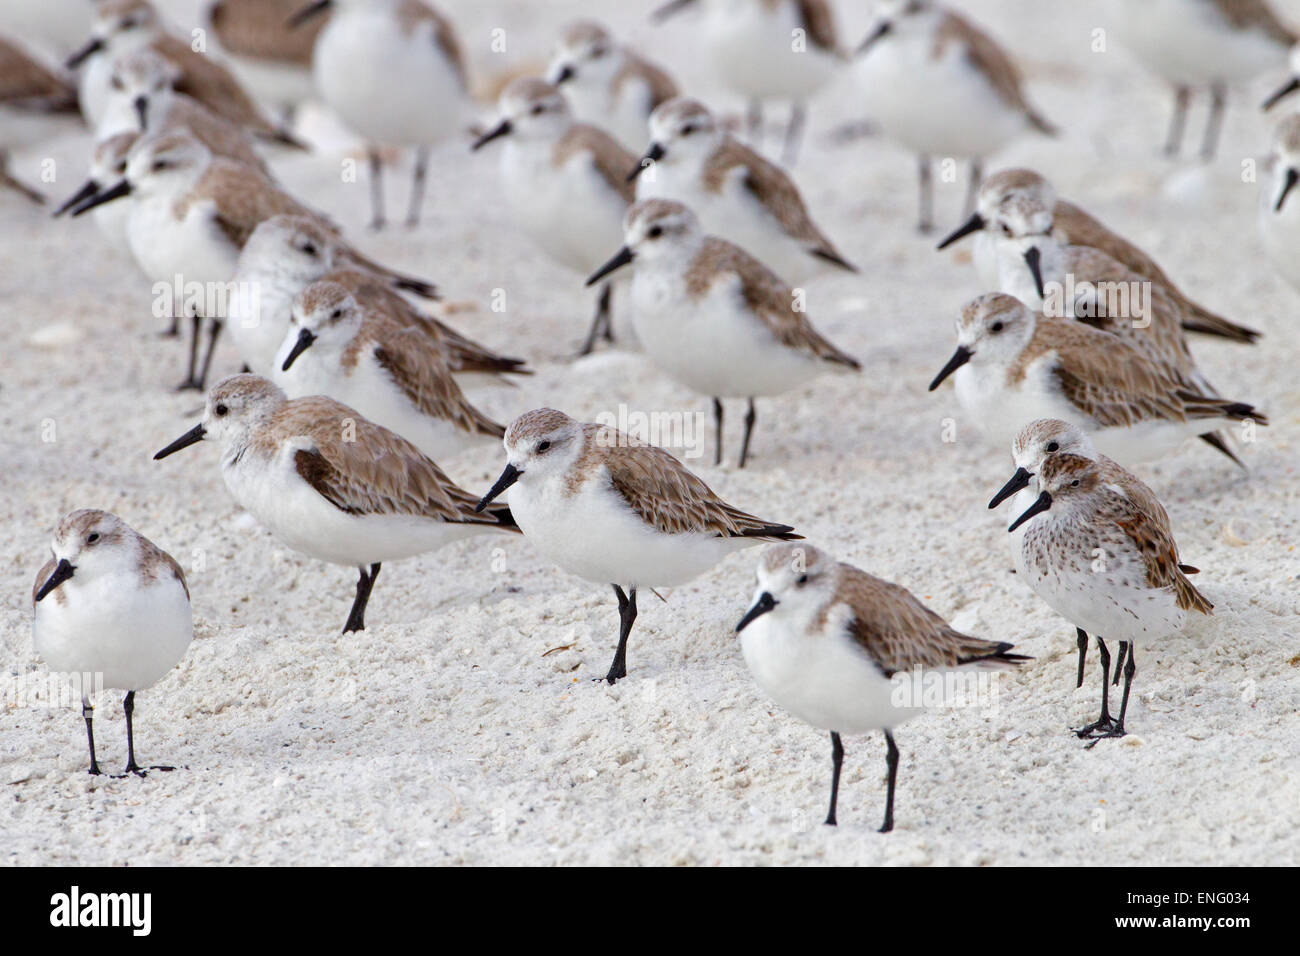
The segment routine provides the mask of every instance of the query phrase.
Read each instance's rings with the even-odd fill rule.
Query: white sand
[[[878,138],[835,146],[826,133],[856,115],[850,85],[818,99],[798,178],[820,223],[864,273],[817,282],[809,294],[814,321],[866,368],[763,405],[750,469],[692,464],[728,500],[799,529],[843,558],[908,587],[971,632],[1013,642],[1037,660],[1003,682],[999,711],[930,714],[902,727],[896,832],[879,836],[885,751],[881,737],[848,739],[838,829],[820,827],[829,783],[828,741],[759,697],[731,632],[750,595],[755,552],[738,555],[662,603],[646,594],[630,649],[630,678],[613,689],[590,682],[607,668],[618,624],[612,594],[547,566],[524,540],[480,539],[382,571],[362,635],[339,636],[356,575],[288,553],[232,504],[209,445],[156,464],[149,456],[193,424],[199,399],[173,393],[183,350],[155,337],[148,283],[87,221],[57,221],[9,196],[0,197],[0,318],[6,330],[0,390],[3,484],[0,676],[10,683],[44,673],[30,647],[30,586],[58,517],[77,506],[110,508],[172,553],[189,569],[198,636],[181,666],[137,702],[139,759],[184,768],[144,779],[90,778],[78,713],[10,705],[0,737],[0,860],[16,863],[547,863],[1128,864],[1300,862],[1300,625],[1297,616],[1297,295],[1269,271],[1254,230],[1256,186],[1241,183],[1242,161],[1265,155],[1269,127],[1254,108],[1276,76],[1235,94],[1219,161],[1207,169],[1169,164],[1157,155],[1167,119],[1167,92],[1116,45],[1092,54],[1089,4],[975,0],[963,6],[1023,56],[1034,100],[1067,131],[1060,139],[1017,143],[998,162],[1030,164],[1155,255],[1190,294],[1267,333],[1259,348],[1196,341],[1197,359],[1225,394],[1259,403],[1274,421],[1246,451],[1249,476],[1198,444],[1141,474],[1168,505],[1183,554],[1217,613],[1140,655],[1128,737],[1087,750],[1066,729],[1095,716],[1096,676],[1074,691],[1074,631],[1009,574],[1005,513],[984,506],[1010,472],[1007,450],[982,442],[948,388],[930,395],[924,387],[951,352],[954,314],[980,288],[966,253],[940,254],[914,232],[914,161]],[[366,235],[367,185],[341,186],[335,156],[275,157],[276,172],[298,193],[336,216],[378,258],[440,281],[450,299],[484,304],[495,287],[507,290],[509,311],[458,317],[464,331],[534,362],[536,378],[481,399],[498,418],[548,403],[585,419],[614,409],[706,411],[706,402],[677,391],[635,355],[608,352],[571,364],[591,306],[576,276],[561,272],[516,234],[496,193],[494,160],[453,146],[438,152],[423,228]],[[492,26],[507,26],[510,62],[544,56],[558,22],[594,8],[672,67],[690,88],[712,93],[683,25],[650,28],[647,3],[468,2],[450,3],[480,74],[506,63],[481,50]],[[79,133],[19,159],[32,178],[43,155],[59,161],[58,200],[79,186],[88,139]],[[126,760],[120,701],[97,719],[100,761],[115,769]],[[497,449],[450,465],[467,488],[485,489],[503,463]],[[964,182],[940,189],[940,226],[955,224]],[[407,181],[389,177],[390,217],[403,214]],[[732,406],[729,453],[734,461],[741,407]],[[218,375],[239,367],[229,347],[219,352]],[[940,441],[947,417],[957,417],[957,442]],[[845,32],[855,40],[864,26],[859,11]],[[1200,136],[1199,101],[1187,142]]]

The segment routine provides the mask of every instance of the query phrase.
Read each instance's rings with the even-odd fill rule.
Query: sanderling
[[[206,145],[213,154],[255,166],[269,175],[269,169],[254,148],[252,137],[247,130],[211,110],[198,101],[173,89],[180,75],[178,68],[151,48],[146,47],[118,59],[114,64],[104,116],[96,131],[97,139],[102,140],[123,132],[152,135],[170,129],[185,129]]]
[[[1274,267],[1291,286],[1300,290],[1300,194],[1295,188],[1300,181],[1300,115],[1292,115],[1283,120],[1274,131],[1271,165],[1260,192],[1258,220],[1263,246]]]
[[[1064,244],[1100,250],[1143,279],[1159,284],[1183,312],[1183,329],[1251,344],[1260,334],[1220,316],[1185,296],[1146,252],[1115,233],[1076,204],[1058,198],[1052,184],[1034,170],[1015,168],[1000,171],[988,178],[980,188],[976,209],[968,220],[946,237],[937,248],[944,249],[971,233],[976,233],[974,260],[982,280],[990,287],[998,286],[1000,278],[997,244],[999,237],[1019,237],[1050,234]]]
[[[147,277],[156,282],[171,283],[177,277],[206,290],[226,289],[235,274],[239,251],[260,221],[281,213],[325,219],[297,202],[257,168],[218,156],[186,130],[176,128],[143,138],[130,150],[126,177],[74,207],[73,217],[109,202],[132,197],[127,229],[129,248]],[[187,378],[177,386],[181,389],[203,389],[223,322],[225,302],[207,301],[215,296],[205,295],[203,302],[185,302],[192,310],[193,330]],[[198,360],[198,331],[204,317],[211,321],[207,352],[200,367]]]
[[[743,655],[756,682],[768,696],[803,722],[831,733],[833,766],[830,805],[825,824],[835,825],[840,773],[844,754],[840,734],[862,734],[881,729],[886,739],[888,776],[885,815],[880,832],[891,831],[899,752],[892,733],[898,725],[922,712],[920,700],[907,704],[897,701],[894,674],[953,671],[959,668],[1007,669],[1030,659],[1010,652],[1015,645],[975,638],[955,630],[904,587],[873,576],[808,544],[784,543],[767,548],[759,560],[753,604],[737,624]]]
[[[749,399],[738,467],[745,467],[755,418],[754,397],[779,394],[798,387],[826,370],[860,370],[859,363],[818,334],[801,308],[796,293],[744,250],[722,239],[704,235],[694,214],[680,203],[658,199],[640,201],[627,211],[624,246],[588,281],[588,285],[628,263],[634,266],[631,296],[636,337],[651,360],[674,379],[712,398],[717,431],[715,464],[722,463],[723,397]]]
[[[1205,395],[1171,365],[1157,361],[1117,336],[1072,320],[1036,316],[1018,299],[1002,293],[988,293],[967,303],[957,324],[958,349],[929,385],[932,391],[954,372],[958,400],[977,425],[999,444],[1009,443],[1024,425],[1036,419],[1058,419],[1077,423],[1103,452],[1122,462],[1148,461],[1171,453],[1182,441],[1232,423],[1269,424],[1266,416],[1249,404]]]
[[[288,547],[321,561],[358,568],[360,576],[344,632],[364,630],[364,612],[382,562],[411,558],[463,538],[492,530],[517,532],[509,510],[501,505],[482,515],[475,508],[475,498],[455,485],[440,468],[406,439],[366,419],[353,409],[322,395],[289,400],[281,389],[262,377],[241,373],[220,381],[209,391],[202,422],[154,455],[156,460],[208,438],[222,443],[222,477],[235,500]]]
[[[658,447],[640,443],[614,427],[578,422],[558,410],[543,408],[524,413],[508,427],[504,441],[508,461],[504,471],[476,508],[480,511],[509,488],[512,512],[523,533],[544,556],[570,573],[596,583],[611,583],[619,604],[620,628],[617,650],[604,679],[611,685],[626,675],[626,643],[637,614],[636,588],[672,587],[692,580],[734,551],[766,541],[800,539],[790,526],[761,520],[726,503],[676,458]]]
[[[1086,433],[1075,425],[1059,420],[1041,419],[1025,425],[1012,442],[1012,458],[1017,470],[988,504],[992,510],[1013,494],[1012,513],[1018,516],[1034,504],[1040,493],[1037,478],[1048,458],[1061,455],[1072,455],[1096,462],[1104,482],[1119,489],[1142,511],[1167,526],[1168,518],[1163,506],[1148,486],[1113,460],[1098,453]],[[1011,550],[1017,574],[1028,575],[1021,546],[1026,527],[1022,525],[1011,532]],[[1088,637],[1082,629],[1077,629],[1078,667],[1076,686],[1082,686]],[[1118,682],[1128,645],[1121,640],[1114,681]],[[1102,659],[1104,680],[1109,667],[1109,653],[1103,641],[1097,638]],[[1197,573],[1197,569],[1187,565],[1179,565],[1187,575]]]
[[[918,228],[928,233],[933,225],[932,156],[970,159],[970,175],[966,210],[973,208],[984,158],[1027,130],[1055,136],[1056,130],[1026,99],[1018,69],[999,44],[963,17],[932,0],[883,0],[876,23],[858,49],[855,66],[868,114],[882,126],[886,134],[917,154],[920,186]]]
[[[76,111],[76,90],[70,81],[53,68],[12,40],[0,35],[0,185],[13,189],[39,205],[45,202],[44,197],[37,191],[17,180],[8,172],[7,155],[9,150],[23,147],[45,140],[58,133]]]
[[[707,108],[696,100],[680,97],[659,106],[650,118],[651,146],[630,175],[637,180],[637,199],[661,198],[681,202],[694,211],[707,231],[744,248],[788,282],[800,282],[831,266],[857,272],[812,221],[798,188],[784,171],[723,131]]]
[[[525,77],[512,81],[499,96],[500,121],[473,144],[474,151],[499,138],[505,138],[499,159],[500,181],[516,222],[553,259],[585,276],[600,266],[609,250],[621,242],[623,214],[633,199],[633,186],[626,180],[635,158],[610,135],[597,127],[574,121],[572,112],[562,93],[553,85],[537,78]],[[592,326],[580,354],[590,353],[600,335],[611,340],[611,284],[602,284]]]
[[[217,0],[206,9],[207,22],[222,51],[229,59],[237,74],[258,97],[259,101],[274,105],[284,117],[291,118],[298,105],[315,95],[311,66],[314,46],[320,32],[328,21],[326,17],[313,18],[311,23],[298,27],[290,23],[291,17],[303,7],[303,0]]]
[[[321,97],[369,146],[372,193],[372,229],[385,225],[380,145],[416,147],[413,183],[406,224],[418,225],[424,192],[429,148],[459,133],[470,116],[469,84],[463,52],[451,21],[423,0],[315,0],[294,16],[293,22],[301,25],[333,6],[330,22],[321,30],[313,53],[313,75]]]
[[[1103,668],[1101,715],[1098,720],[1077,730],[1078,737],[1119,737],[1125,734],[1124,724],[1135,667],[1135,643],[1159,639],[1182,629],[1188,610],[1209,614],[1213,605],[1201,595],[1187,578],[1163,508],[1144,507],[1143,498],[1128,495],[1127,488],[1108,480],[1111,465],[1077,455],[1057,454],[1046,457],[1037,475],[1040,494],[1010,525],[1009,532],[1025,525],[1017,562],[1029,587],[1075,627],[1084,643],[1089,632],[1097,637]],[[1118,719],[1108,713],[1109,659],[1102,636],[1127,644],[1124,693]]]
[[[1300,38],[1277,18],[1264,0],[1146,0],[1116,7],[1116,36],[1136,55],[1142,65],[1166,79],[1174,87],[1174,108],[1164,149],[1167,156],[1176,157],[1181,148],[1188,105],[1193,88],[1209,86],[1210,108],[1200,156],[1208,162],[1216,152],[1229,85],[1246,81],[1286,60],[1287,54]]]
[[[416,329],[399,327],[382,311],[364,308],[342,284],[321,280],[306,287],[293,302],[291,323],[277,356],[273,380],[291,399],[309,395],[325,395],[357,410],[372,421],[408,439],[427,456],[439,462],[471,447],[502,439],[505,429],[468,402],[429,336]]]
[[[177,90],[194,98],[215,112],[263,137],[297,147],[303,145],[270,121],[227,68],[205,53],[195,49],[192,40],[171,33],[154,7],[146,0],[98,0],[94,7],[91,39],[67,61],[70,68],[80,67],[79,96],[83,116],[92,128],[98,128],[106,109],[114,63],[120,57],[149,46],[180,70]]]
[[[90,685],[127,691],[123,704],[127,728],[128,760],[124,773],[147,774],[135,761],[132,720],[135,694],[156,684],[182,659],[194,635],[188,587],[182,569],[172,557],[114,515],[104,511],[85,509],[71,512],[60,521],[53,538],[50,559],[37,574],[33,591],[33,641],[36,652],[51,670],[82,681],[82,710],[89,746],[91,774],[99,774],[92,723],[94,709],[87,692]],[[148,769],[173,770],[164,765]]]
[[[701,30],[707,60],[723,84],[749,100],[748,121],[750,139],[758,148],[762,139],[762,105],[764,100],[790,100],[792,105],[783,148],[784,161],[791,163],[796,159],[805,124],[807,100],[824,86],[842,65],[833,10],[828,0],[703,0],[706,10]],[[698,0],[672,0],[654,13],[660,21],[678,10],[694,6]]]
[[[234,281],[238,288],[252,290],[250,297],[237,296],[229,305],[228,319],[231,335],[246,364],[257,375],[272,377],[275,356],[288,330],[293,299],[312,282],[327,279],[344,285],[364,307],[384,310],[397,325],[420,329],[442,352],[447,365],[461,381],[499,381],[504,374],[531,374],[522,360],[499,355],[417,308],[398,292],[410,291],[427,298],[437,297],[432,284],[393,271],[364,256],[341,239],[331,228],[311,217],[279,215],[258,223],[241,250]]]
[[[616,138],[625,149],[638,152],[644,149],[648,138],[647,124],[650,114],[658,105],[678,95],[677,85],[665,71],[643,58],[630,46],[617,42],[604,26],[590,19],[569,23],[563,30],[547,71],[547,79],[563,91],[577,120],[602,127]]]

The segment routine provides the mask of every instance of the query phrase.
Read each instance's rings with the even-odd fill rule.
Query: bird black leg
[[[1076,730],[1076,734],[1079,738],[1083,738],[1106,735],[1114,726],[1114,721],[1109,712],[1108,701],[1110,681],[1110,654],[1102,638],[1097,636],[1098,648],[1102,666],[1102,694],[1101,713],[1098,720]]]
[[[749,101],[747,115],[747,121],[748,137],[751,145],[756,151],[761,149],[763,130],[763,118],[762,103],[760,99],[754,98]]]
[[[620,586],[612,585],[619,603],[620,621],[619,643],[607,675],[603,678],[595,678],[596,681],[604,680],[612,686],[618,680],[626,677],[626,654],[628,638],[637,615],[636,598],[636,589],[631,587],[626,595]]]
[[[369,154],[371,189],[372,217],[370,228],[375,231],[382,230],[385,225],[384,206],[382,184],[382,159],[377,149],[370,149]]]
[[[751,397],[748,401],[748,409],[744,420],[745,426],[739,463],[738,467],[743,469],[747,460],[751,437],[756,418],[756,413],[754,399]]]
[[[722,402],[718,397],[713,397],[713,406],[715,422],[715,466],[721,465],[723,452],[723,428],[724,410]]]
[[[428,148],[421,145],[416,152],[412,190],[406,223],[407,227],[412,228],[418,226],[424,197],[427,174]]]
[[[93,775],[100,775],[101,771],[96,759],[95,746],[93,731],[93,707],[83,700],[83,717],[86,728],[90,758],[90,764],[89,773]]]
[[[173,313],[169,327],[157,335],[163,338],[174,338],[179,337],[180,331],[180,317]]]
[[[191,331],[188,367],[186,377],[177,387],[176,391],[193,390],[202,390],[197,378],[199,342],[202,320],[202,316],[196,314],[191,317]]]
[[[1088,645],[1088,634],[1080,628],[1076,628],[1077,634],[1078,660],[1078,668],[1076,688],[1081,687],[1083,682],[1087,647]]]
[[[836,815],[839,785],[844,752],[839,732],[831,731],[830,735],[832,744],[832,756],[833,766],[831,796],[829,809],[825,824],[833,826],[837,825]]]
[[[918,205],[919,209],[918,222],[918,231],[923,234],[929,234],[933,228],[933,189],[930,156],[921,153],[918,157],[918,178],[919,186]]]
[[[1220,135],[1227,94],[1226,87],[1222,82],[1216,82],[1211,86],[1210,97],[1210,110],[1200,156],[1204,162],[1212,161],[1216,153]]]
[[[1118,686],[1121,674],[1121,670],[1125,663],[1126,654],[1130,646],[1129,642],[1120,641],[1119,646],[1119,653],[1114,666],[1112,685]]]
[[[375,581],[380,570],[381,564],[377,562],[370,566],[369,573],[361,567],[356,589],[356,594],[343,633],[365,630],[364,613]]]
[[[887,763],[888,771],[886,808],[884,821],[878,832],[885,833],[892,831],[894,824],[893,816],[895,791],[899,752],[893,737],[889,730],[884,730],[887,746]]]
[[[610,319],[612,290],[609,282],[605,282],[601,287],[597,302],[597,306],[588,335],[578,354],[584,356],[591,354],[594,350],[597,340],[602,337],[607,341],[613,341],[611,320]]]
[[[217,318],[210,318],[209,334],[206,352],[197,383],[197,388],[201,391],[205,389],[215,350],[215,344],[223,328],[223,321]]]
[[[979,190],[982,182],[982,161],[976,157],[970,161],[968,188],[964,208],[963,216],[968,217],[975,212],[977,203]]]
[[[130,691],[126,695],[123,702],[123,706],[126,722],[128,750],[128,762],[123,774],[134,774],[141,777],[146,777],[148,770],[173,771],[175,767],[158,765],[152,766],[146,770],[137,765],[134,754],[133,731],[134,691]]]
[[[1098,740],[1105,738],[1117,738],[1126,736],[1125,721],[1132,681],[1136,671],[1135,658],[1135,647],[1130,641],[1128,649],[1128,659],[1124,669],[1125,683],[1121,705],[1121,711],[1119,717],[1105,733],[1098,734],[1086,747],[1090,748],[1095,745]]]
[[[792,105],[790,117],[786,130],[782,154],[783,162],[788,166],[792,166],[797,160],[806,123],[806,107],[802,101],[795,101]]]
[[[1176,158],[1180,152],[1190,96],[1190,89],[1184,85],[1175,86],[1174,97],[1174,107],[1170,125],[1163,153],[1170,158]]]

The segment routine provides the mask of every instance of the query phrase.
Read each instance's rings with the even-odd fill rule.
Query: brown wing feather
[[[1130,496],[1129,502],[1120,505],[1123,512],[1117,520],[1117,525],[1133,543],[1143,558],[1147,571],[1147,583],[1154,588],[1174,588],[1179,608],[1210,614],[1213,606],[1191,583],[1179,564],[1176,545],[1163,506],[1157,511],[1149,510]]]
[[[69,112],[77,109],[77,93],[75,85],[37,60],[16,44],[0,36],[0,103],[10,107],[48,112]]]
[[[419,0],[403,0],[398,10],[399,21],[404,30],[414,29],[418,24],[427,23],[432,24],[435,42],[457,74],[463,87],[468,88],[468,77],[464,54],[458,37],[451,22],[435,9]]]
[[[986,659],[992,666],[1011,666],[1023,660],[1017,655],[1006,655],[1012,645],[979,639],[957,631],[902,586],[878,578],[842,562],[838,567],[838,594],[851,606],[852,616],[848,623],[849,633],[887,676],[914,668],[949,668]]]
[[[934,56],[938,58],[949,43],[958,43],[962,45],[971,64],[986,77],[998,96],[1009,106],[1024,113],[1029,122],[1038,130],[1051,136],[1057,130],[1031,106],[1025,97],[1018,69],[1000,45],[989,36],[961,16],[948,11],[943,18],[935,37]]]
[[[406,515],[456,523],[501,524],[502,513],[475,514],[476,497],[456,486],[444,472],[406,439],[366,419],[352,409],[321,395],[288,401],[275,413],[274,427],[300,437],[308,444],[294,453],[296,472],[332,505],[352,515]]]
[[[629,439],[612,429],[588,426],[588,453],[596,455],[605,467],[610,483],[634,512],[655,529],[668,534],[707,533],[719,537],[753,537],[765,540],[790,540],[802,538],[789,526],[765,521],[727,504],[700,479],[689,471],[671,454],[655,446],[631,444]]]
[[[1213,0],[1230,25],[1239,29],[1258,28],[1273,40],[1288,47],[1294,45],[1300,38],[1278,18],[1265,0]]]
[[[185,41],[165,33],[153,42],[155,50],[182,70],[182,75],[175,88],[201,102],[217,113],[238,124],[261,134],[278,135],[276,128],[265,116],[229,70],[204,54],[195,52]]]
[[[720,272],[733,274],[740,279],[740,292],[749,308],[758,316],[781,344],[819,359],[857,369],[861,367],[857,360],[840,350],[822,336],[810,323],[805,313],[794,309],[794,292],[763,264],[735,245],[715,237],[708,237],[686,276],[687,291],[694,295],[702,295],[711,281],[716,281]]]
[[[311,65],[316,38],[328,21],[328,15],[315,17],[310,21],[299,26],[289,26],[290,18],[305,6],[304,0],[220,0],[209,9],[209,22],[223,49],[239,56],[307,67]]]
[[[677,96],[679,91],[676,83],[666,71],[635,53],[630,48],[623,51],[623,64],[613,80],[614,91],[620,90],[623,83],[634,77],[642,79],[646,84],[650,92],[649,109],[653,110],[664,102]]]
[[[635,184],[627,180],[627,171],[636,165],[637,159],[608,134],[599,128],[582,123],[574,123],[556,145],[553,159],[556,166],[562,166],[576,153],[585,151],[590,155],[593,166],[611,189],[629,204],[635,200]]]
[[[440,344],[431,342],[428,336],[417,329],[402,329],[381,318],[377,321],[368,315],[365,320],[371,327],[366,331],[378,341],[373,353],[376,360],[387,372],[413,405],[426,415],[450,421],[461,431],[502,438],[506,428],[491,419],[467,400],[439,353]]]
[[[255,228],[268,218],[282,214],[311,218],[331,233],[338,234],[338,228],[322,215],[299,203],[256,168],[224,158],[215,158],[192,191],[180,201],[182,206],[179,212],[183,215],[187,205],[221,193],[224,198],[215,215],[216,224],[237,247],[241,249]]]
[[[814,46],[832,53],[837,51],[836,27],[833,12],[827,0],[796,0],[798,16],[809,40]]]

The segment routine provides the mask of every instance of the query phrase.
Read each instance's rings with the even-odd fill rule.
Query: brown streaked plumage
[[[1278,18],[1265,0],[1209,0],[1216,6],[1223,17],[1233,28],[1245,30],[1257,29],[1280,44],[1292,46],[1300,41],[1300,37]]]
[[[1018,68],[1003,49],[991,37],[957,14],[946,9],[935,36],[933,57],[937,59],[942,58],[949,43],[958,43],[965,49],[967,58],[973,68],[986,78],[1001,99],[1009,106],[1023,113],[1032,127],[1047,135],[1055,135],[1057,129],[1038,113],[1025,97]]]
[[[650,92],[649,108],[652,110],[662,103],[679,95],[677,84],[666,71],[642,57],[630,48],[624,48],[622,66],[613,78],[613,88],[616,93],[620,92],[625,83],[634,78],[642,80]]]
[[[790,540],[802,538],[790,526],[772,524],[729,505],[671,454],[657,447],[638,443],[616,429],[589,423],[583,426],[584,453],[573,468],[574,480],[580,484],[604,472],[613,488],[645,523],[665,534],[706,533],[718,537],[747,537],[765,540]]]
[[[557,168],[564,165],[577,153],[587,153],[591,158],[592,165],[605,181],[611,190],[618,194],[625,202],[630,203],[635,200],[635,185],[627,180],[627,170],[636,164],[636,158],[608,134],[596,127],[583,123],[574,122],[555,145],[551,161]]]
[[[704,187],[715,194],[720,193],[729,180],[738,175],[742,184],[758,203],[772,215],[787,234],[807,244],[810,253],[851,271],[856,271],[812,221],[797,187],[781,169],[729,135],[724,135],[718,148],[710,155],[703,168],[702,179]]]
[[[209,22],[223,49],[233,55],[305,67],[310,67],[316,38],[328,20],[328,15],[313,18],[308,22],[295,26],[289,26],[290,18],[306,6],[303,0],[218,0],[208,11]]]
[[[150,46],[180,69],[180,75],[174,87],[179,92],[189,95],[217,113],[259,135],[283,141],[287,138],[265,115],[229,70],[205,54],[194,51],[188,42],[165,32],[156,38]]]
[[[860,370],[860,363],[825,339],[812,325],[804,312],[795,309],[793,291],[763,264],[735,245],[715,237],[706,237],[700,252],[692,262],[686,274],[687,293],[696,298],[704,296],[715,282],[728,275],[737,276],[740,282],[740,292],[749,308],[784,346],[822,360]]]
[[[37,112],[75,112],[77,108],[77,89],[69,79],[50,68],[28,53],[18,44],[0,35],[0,106]]]
[[[426,338],[414,329],[401,329],[382,319],[367,330],[374,342],[373,354],[376,360],[388,373],[399,388],[421,412],[433,417],[452,421],[463,431],[498,438],[504,437],[505,427],[487,416],[467,400],[438,352],[428,347]]]

